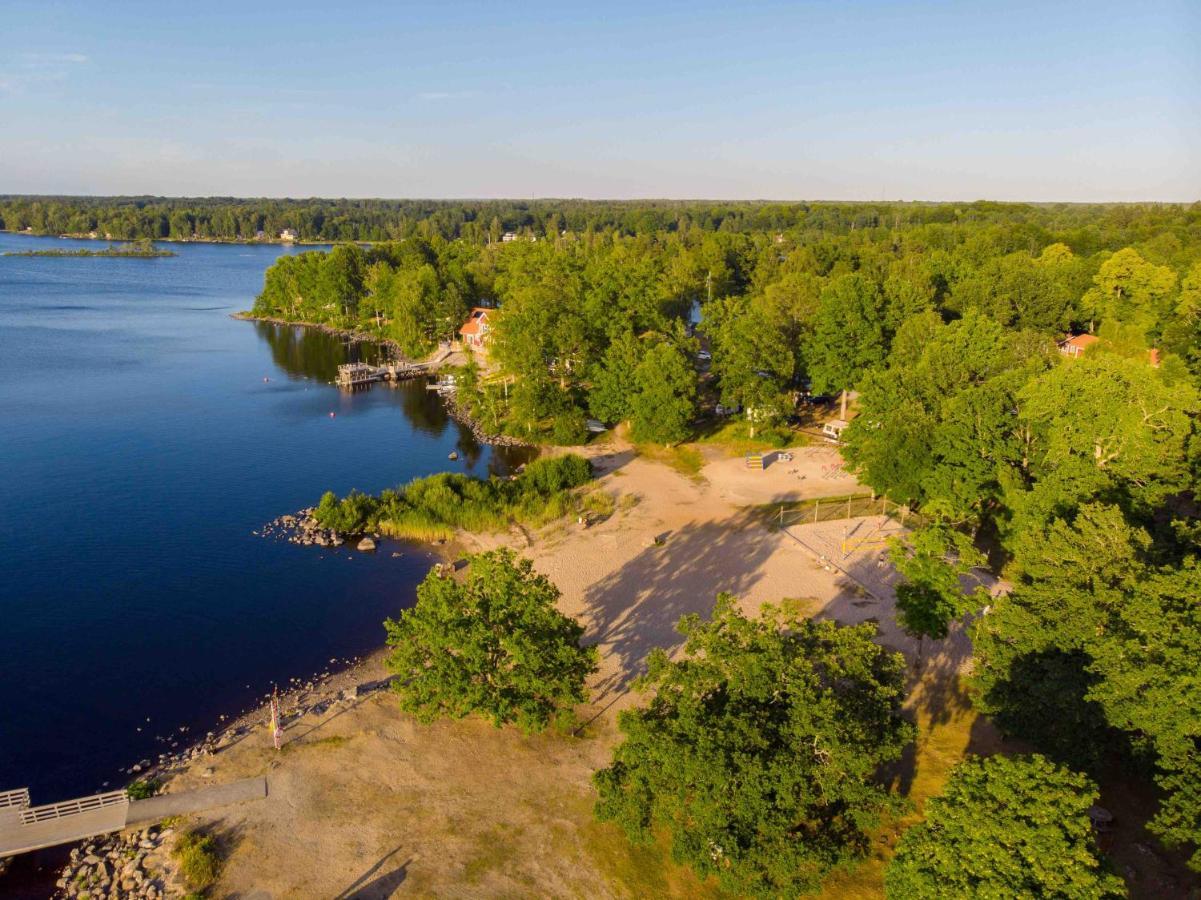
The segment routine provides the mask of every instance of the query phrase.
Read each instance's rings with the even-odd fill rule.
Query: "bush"
[[[221,862],[214,837],[195,830],[190,830],[181,834],[176,840],[172,852],[179,862],[181,871],[190,888],[201,891],[212,885],[216,880],[220,870]]]
[[[456,473],[444,473],[414,480],[400,489],[384,491],[377,498],[355,491],[340,500],[330,491],[322,497],[314,516],[323,527],[352,534],[378,530],[394,537],[421,540],[450,539],[457,528],[470,532],[500,531],[514,521],[537,526],[568,513],[570,505],[569,492],[591,479],[591,463],[575,454],[535,460],[513,481],[498,478],[480,479]]]
[[[588,437],[586,419],[582,411],[577,408],[573,408],[569,411],[555,416],[550,433],[553,444],[561,446],[573,446],[583,444]]]
[[[130,800],[143,800],[154,796],[157,792],[160,783],[155,779],[140,779],[134,781],[127,786],[126,793]]]

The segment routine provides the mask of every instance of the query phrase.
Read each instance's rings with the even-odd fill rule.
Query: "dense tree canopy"
[[[530,561],[517,558],[509,550],[497,550],[468,557],[466,574],[461,580],[434,571],[418,586],[417,604],[386,624],[390,648],[389,666],[399,677],[396,683],[402,708],[427,722],[443,716],[458,718],[474,713],[489,717],[497,726],[514,722],[526,731],[538,731],[586,699],[585,678],[597,668],[597,650],[579,646],[584,627],[559,613],[555,606],[560,593],[549,580],[533,571]]]
[[[927,801],[924,821],[905,831],[885,874],[886,896],[892,900],[925,900],[936,897],[948,900],[1005,900],[1022,897],[1085,900],[1126,896],[1122,880],[1104,869],[1087,813],[1098,793],[1087,778],[1036,756],[971,758],[954,769],[941,795]]]
[[[879,765],[898,759],[913,730],[899,714],[904,691],[902,658],[874,644],[872,626],[841,628],[768,606],[760,619],[744,618],[729,595],[721,596],[710,622],[688,615],[679,625],[686,638],[685,657],[672,662],[662,650],[653,651],[640,688],[654,692],[648,707],[622,712],[619,721],[626,740],[615,750],[612,765],[597,774],[598,817],[618,823],[634,841],[647,841],[661,828],[671,835],[673,856],[703,877],[715,874],[726,888],[741,894],[769,897],[790,896],[815,888],[832,868],[861,858],[868,850],[868,831],[894,800],[873,778]]]

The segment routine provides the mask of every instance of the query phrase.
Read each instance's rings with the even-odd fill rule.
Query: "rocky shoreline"
[[[453,394],[444,394],[443,400],[449,415],[456,421],[468,428],[478,443],[494,446],[532,448],[536,446],[529,443],[508,435],[490,433],[456,400]]]
[[[144,829],[123,832],[90,841],[71,850],[70,861],[64,868],[55,884],[57,898],[86,898],[92,900],[103,898],[143,898],[153,900],[184,895],[185,890],[170,854],[171,845],[169,841],[176,829],[155,824]]]
[[[184,896],[187,892],[171,852],[176,829],[159,823],[84,841],[71,850],[69,860],[55,881],[55,898],[90,899],[135,897],[151,900]],[[329,668],[307,679],[292,678],[277,697],[286,742],[288,725],[311,713],[320,714],[334,707],[352,705],[365,696],[390,685],[390,679],[363,680],[366,669],[379,667],[383,649],[369,656],[329,660]],[[232,717],[221,716],[222,727],[184,748],[160,753],[156,760],[144,758],[123,771],[138,780],[160,783],[160,788],[191,765],[222,752],[269,723],[271,694],[265,694],[253,708]],[[211,768],[200,770],[201,777],[209,777]],[[347,667],[334,672],[339,663]]]

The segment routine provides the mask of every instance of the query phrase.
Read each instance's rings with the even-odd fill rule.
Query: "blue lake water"
[[[420,547],[387,547],[375,554],[303,547],[253,536],[266,521],[314,502],[324,489],[375,491],[418,476],[451,469],[478,474],[507,469],[510,459],[475,442],[420,382],[345,395],[329,384],[338,363],[380,352],[317,332],[234,320],[229,314],[251,306],[266,267],[286,248],[186,244],[172,246],[178,257],[146,260],[0,257],[0,789],[30,786],[35,804],[125,783],[121,769],[216,726],[219,714],[241,711],[271,688],[382,644],[382,620],[409,604],[432,559]],[[95,243],[0,234],[0,251],[85,246]]]

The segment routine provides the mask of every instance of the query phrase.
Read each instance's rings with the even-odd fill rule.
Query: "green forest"
[[[892,553],[905,580],[898,591],[898,616],[909,633],[935,642],[968,615],[975,651],[972,696],[979,709],[1040,754],[1020,769],[964,770],[961,801],[978,803],[964,812],[944,807],[965,847],[989,844],[985,831],[971,832],[990,777],[1010,785],[1051,785],[1074,810],[1104,765],[1156,785],[1152,832],[1201,867],[1201,520],[1197,503],[1201,358],[1201,206],[738,206],[713,229],[685,215],[683,204],[662,228],[666,206],[647,205],[648,227],[574,227],[568,203],[539,240],[477,241],[437,233],[363,248],[350,244],[280,259],[267,273],[256,314],[377,333],[417,356],[450,336],[474,304],[496,304],[487,366],[472,363],[462,375],[460,397],[487,427],[561,445],[583,441],[585,418],[629,423],[634,441],[668,445],[689,440],[712,403],[741,407],[741,421],[756,429],[786,428],[806,394],[848,394],[851,402],[844,454],[861,481],[892,500],[921,511],[924,524]],[[921,852],[934,825],[902,845],[895,894],[918,896],[924,879],[941,877]],[[979,564],[1007,579],[1013,590],[997,598],[963,590],[965,573]],[[1089,862],[1083,892],[1063,896],[1105,896],[1114,889]],[[1096,338],[1079,357],[1067,357],[1056,345],[1071,333]],[[647,810],[613,806],[611,816],[637,818]]]

